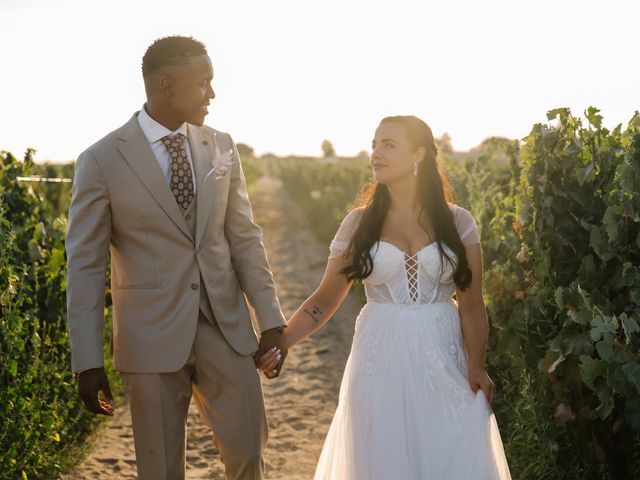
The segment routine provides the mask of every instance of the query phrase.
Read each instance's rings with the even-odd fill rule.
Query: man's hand
[[[108,379],[103,367],[89,369],[84,371],[79,374],[79,393],[87,409],[94,414],[98,414],[112,416],[115,402],[111,393]],[[97,393],[101,390],[106,401],[100,400]]]
[[[258,350],[254,356],[254,360],[257,367],[264,371],[266,377],[270,379],[278,377],[288,352],[284,340],[281,326],[262,332]],[[265,354],[268,354],[268,362],[260,361]]]

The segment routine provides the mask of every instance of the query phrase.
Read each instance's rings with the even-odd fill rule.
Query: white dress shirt
[[[171,162],[169,153],[161,139],[167,135],[173,135],[180,133],[187,137],[187,126],[185,122],[173,132],[153,119],[149,115],[146,111],[146,103],[139,112],[137,119],[140,127],[148,141],[151,149],[163,173],[168,185],[170,185],[171,179]],[[189,163],[191,168],[193,185],[195,195],[196,189],[196,183],[195,172],[189,146],[188,141],[184,142]]]

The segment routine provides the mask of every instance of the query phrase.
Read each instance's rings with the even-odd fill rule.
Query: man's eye
[[[394,146],[393,144],[387,143],[386,145],[385,143],[385,148],[393,148]]]

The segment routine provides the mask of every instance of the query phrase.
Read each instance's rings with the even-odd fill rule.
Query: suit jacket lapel
[[[123,128],[120,137],[121,142],[117,147],[126,161],[144,186],[154,198],[162,209],[182,232],[193,241],[193,238],[175,199],[173,196],[147,140],[139,126],[136,113],[132,118]]]
[[[197,203],[196,238],[195,236],[196,245],[199,245],[207,225],[209,216],[212,206],[215,190],[214,186],[215,182],[212,175],[204,181],[205,177],[212,167],[212,163],[214,155],[213,145],[214,139],[204,129],[187,124],[189,146],[195,170],[197,185],[196,191]]]

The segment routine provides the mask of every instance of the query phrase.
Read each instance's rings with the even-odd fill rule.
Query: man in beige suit
[[[113,308],[113,357],[129,391],[138,473],[140,480],[182,479],[185,473],[185,434],[187,413],[192,393],[204,421],[212,428],[229,479],[263,479],[264,463],[262,457],[267,438],[267,424],[260,381],[253,358],[271,349],[281,352],[281,361],[269,377],[278,375],[287,352],[280,343],[284,320],[263,245],[261,230],[253,221],[238,152],[230,136],[203,125],[209,103],[215,96],[211,86],[214,71],[204,45],[189,37],[168,37],[155,41],[144,55],[142,68],[148,102],[128,122],[84,151],[77,160],[66,245],[68,258],[68,319],[73,371],[78,373],[80,395],[90,412],[112,415],[113,402],[103,367],[103,337],[106,265],[110,252]],[[261,333],[258,343],[244,296],[254,308]]]

